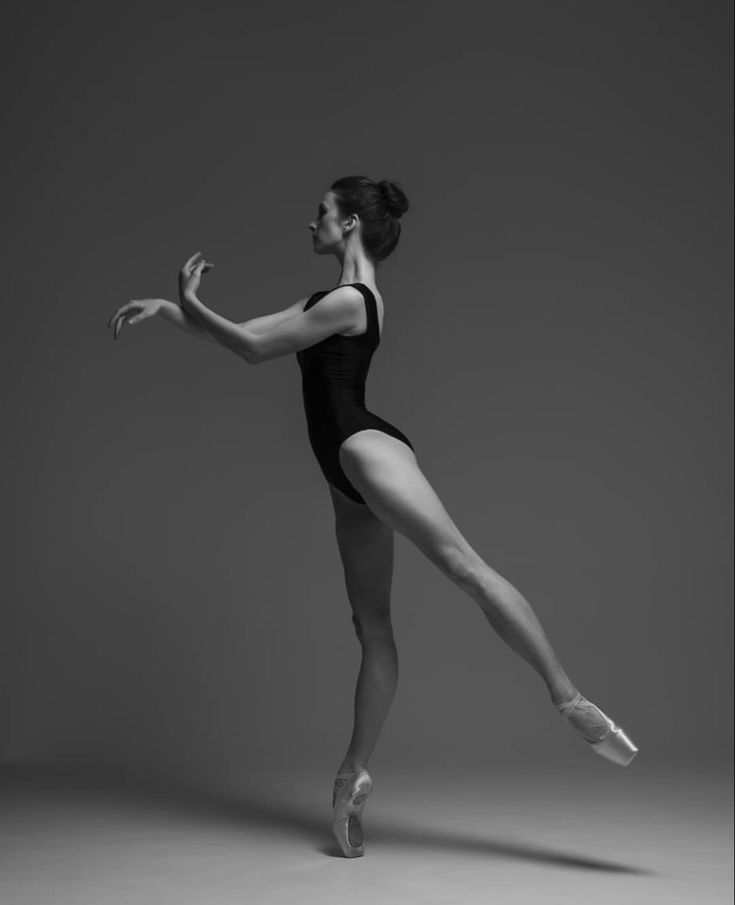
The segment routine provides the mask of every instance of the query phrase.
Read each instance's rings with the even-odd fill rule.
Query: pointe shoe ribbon
[[[362,809],[372,789],[372,780],[366,769],[360,769],[352,772],[338,773],[335,778],[332,801],[333,809],[332,831],[345,857],[359,857],[364,855],[363,837],[361,819]]]
[[[568,723],[574,710],[580,702],[584,701],[596,709],[607,725],[603,734],[599,739],[593,740],[585,739],[595,752],[607,759],[622,766],[627,766],[633,759],[637,753],[638,749],[621,727],[617,726],[599,707],[586,699],[579,692],[569,701],[557,705],[557,710]]]

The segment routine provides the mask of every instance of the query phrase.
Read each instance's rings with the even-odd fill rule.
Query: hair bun
[[[386,180],[382,180],[378,183],[378,187],[383,195],[389,213],[395,218],[399,218],[408,210],[409,206],[406,196],[402,190],[396,183]]]

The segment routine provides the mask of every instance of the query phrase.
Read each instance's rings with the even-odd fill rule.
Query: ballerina
[[[352,175],[335,181],[320,201],[316,218],[309,224],[315,254],[336,256],[340,273],[336,286],[320,290],[276,313],[235,323],[215,313],[198,298],[202,276],[214,266],[197,251],[179,271],[179,305],[164,299],[134,299],[117,309],[108,322],[116,339],[124,327],[158,315],[196,337],[223,345],[252,365],[296,353],[302,376],[302,389],[310,443],[327,484],[334,510],[336,534],[355,629],[363,651],[356,689],[352,737],[334,781],[332,829],[345,857],[357,857],[365,854],[361,815],[374,784],[366,766],[376,744],[395,693],[399,668],[390,613],[394,531],[404,534],[457,586],[475,600],[495,632],[540,675],[558,712],[599,755],[623,767],[630,763],[639,749],[601,709],[581,695],[563,669],[531,605],[515,587],[484,561],[456,526],[418,464],[414,446],[403,432],[365,406],[365,384],[372,357],[383,336],[384,303],[376,281],[377,266],[396,248],[401,232],[401,217],[408,209],[407,197],[396,183]]]

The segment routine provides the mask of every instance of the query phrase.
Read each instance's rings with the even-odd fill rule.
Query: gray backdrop
[[[399,248],[380,273],[386,330],[368,382],[367,406],[407,432],[425,473],[468,540],[533,603],[573,682],[627,729],[649,761],[726,762],[732,751],[731,3],[569,2],[306,4],[42,4],[13,9],[5,16],[3,309],[5,550],[0,758],[5,761],[90,760],[206,777],[238,775],[263,763],[308,762],[336,768],[348,744],[359,655],[337,551],[329,495],[308,444],[295,357],[249,367],[225,348],[198,342],[161,320],[130,329],[114,344],[105,322],[130,297],[175,296],[177,268],[198,248],[217,265],[200,291],[203,302],[235,322],[277,310],[337,280],[336,261],[313,256],[306,227],[331,180],[353,172],[400,181],[412,202]],[[493,634],[479,610],[402,536],[397,536],[393,602],[401,668],[398,692],[372,764],[566,759],[571,745],[537,675]]]

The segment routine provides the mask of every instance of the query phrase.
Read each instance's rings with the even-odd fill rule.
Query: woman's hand
[[[159,311],[161,307],[168,300],[155,298],[134,299],[117,309],[108,321],[107,327],[113,327],[113,339],[117,339],[125,324],[133,325],[147,318],[155,316]]]
[[[198,251],[187,260],[179,272],[179,295],[182,303],[192,296],[195,296],[200,284],[202,274],[207,272],[214,267],[213,263],[206,262],[203,257],[198,261],[195,259],[202,254]]]

